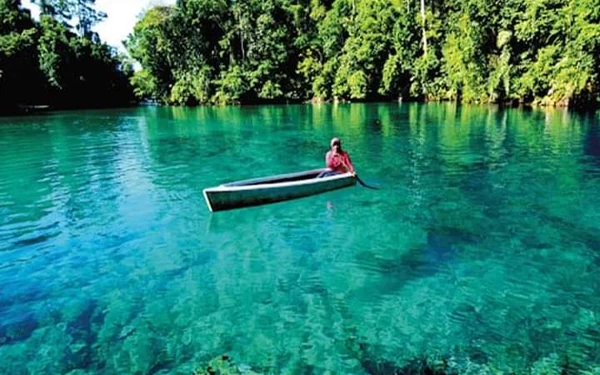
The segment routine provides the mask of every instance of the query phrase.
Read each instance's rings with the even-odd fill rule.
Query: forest
[[[151,8],[137,24],[127,42],[128,52],[143,66],[132,79],[136,94],[166,103],[187,105],[306,100],[322,101],[403,100],[455,100],[468,103],[498,103],[546,105],[579,107],[596,104],[600,91],[600,0],[215,0],[179,0],[175,6]]]
[[[33,106],[48,106],[54,109],[117,106],[127,104],[134,99],[130,82],[133,72],[133,68],[128,60],[118,55],[115,49],[101,42],[97,33],[92,31],[92,27],[106,16],[94,9],[94,0],[37,0],[41,13],[39,21],[33,20],[29,10],[23,8],[20,0],[0,0],[0,113],[16,113],[26,111]]]
[[[40,22],[33,21],[17,0],[0,0],[0,106],[12,106],[21,103],[42,103],[57,106],[107,105],[127,102],[133,98],[174,105],[276,103],[311,101],[448,100],[470,103],[490,103],[582,107],[597,106],[600,94],[600,0],[199,0],[178,0],[174,6],[152,6],[141,16],[125,43],[129,57],[119,56],[92,31],[92,27],[105,16],[93,8],[93,0],[37,0],[43,10]]]

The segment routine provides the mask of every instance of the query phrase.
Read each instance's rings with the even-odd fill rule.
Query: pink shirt
[[[334,171],[341,173],[345,173],[349,171],[343,166],[346,165],[350,168],[350,171],[354,171],[354,168],[350,159],[349,154],[343,151],[339,153],[334,155],[332,151],[328,151],[326,155],[326,163],[327,167]]]

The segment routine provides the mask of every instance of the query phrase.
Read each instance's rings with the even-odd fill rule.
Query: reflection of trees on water
[[[600,166],[600,121],[598,120],[598,116],[594,117],[588,115],[586,119],[588,120],[588,124],[584,128],[586,131],[584,151],[585,151],[585,155],[589,156],[591,160],[589,161],[596,166]],[[594,177],[598,178],[597,172]]]

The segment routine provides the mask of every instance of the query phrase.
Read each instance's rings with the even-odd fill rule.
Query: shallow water
[[[443,358],[459,367],[507,372],[565,366],[571,371],[588,370],[600,364],[600,117],[559,111],[529,111],[436,104],[391,104],[312,105],[183,109],[147,107],[124,110],[71,112],[0,120],[0,374],[68,373],[139,374],[187,373],[206,364],[209,359],[225,353],[255,372],[319,374],[328,371],[347,374],[388,373],[424,355]],[[280,204],[210,214],[201,190],[224,182],[321,167],[329,138],[340,136],[363,180],[382,189],[378,191],[355,187]]]

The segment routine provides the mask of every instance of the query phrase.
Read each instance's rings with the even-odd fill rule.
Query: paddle
[[[356,174],[355,175],[355,176],[357,180],[363,187],[374,190],[378,190],[381,188],[377,187],[371,186],[367,184]]]

